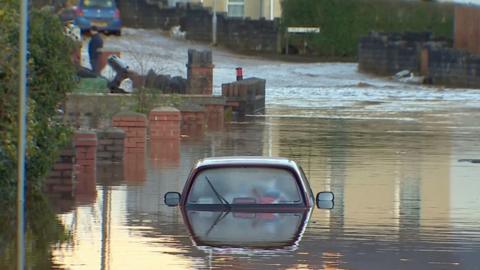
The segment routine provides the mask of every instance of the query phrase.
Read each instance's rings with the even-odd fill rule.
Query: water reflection
[[[125,153],[124,156],[123,166],[124,170],[124,180],[129,184],[141,185],[146,179],[145,160],[145,153],[144,149],[140,149],[143,150],[138,152]]]
[[[55,215],[46,197],[39,193],[31,192],[27,198],[26,205],[26,232],[25,243],[26,269],[54,269],[58,266],[53,262],[51,246],[67,243],[71,240],[68,235],[68,231],[65,230],[60,221]],[[0,198],[0,269],[16,269],[16,221],[15,202],[7,202]],[[68,206],[62,205],[56,209],[61,210],[68,209]]]
[[[76,177],[77,182],[75,190],[75,195],[76,203],[82,205],[86,205],[90,204],[94,202],[96,198],[96,168],[92,166],[82,166],[77,170]]]
[[[184,221],[189,230],[195,245],[203,250],[209,250],[209,248],[220,248],[221,252],[226,249],[232,253],[239,252],[250,254],[264,250],[274,251],[289,250],[294,250],[297,246],[308,220],[311,211],[287,213],[253,212],[233,212],[211,211],[200,211],[188,210],[183,213]],[[238,248],[234,251],[230,248]]]
[[[456,117],[455,113],[428,113],[401,115],[388,120],[311,118],[293,117],[294,112],[270,109],[271,117],[226,126],[222,132],[206,132],[204,136],[183,138],[178,144],[150,142],[146,155],[128,159],[123,170],[123,181],[121,176],[99,176],[97,167],[97,200],[60,216],[73,232],[74,240],[71,247],[59,247],[54,250],[56,261],[69,269],[107,269],[146,269],[161,265],[171,268],[193,269],[386,269],[475,269],[480,246],[479,207],[480,167],[472,163],[457,162],[461,159],[478,158],[480,128],[474,120],[478,115]],[[248,213],[231,213],[219,218],[216,213],[187,213],[184,217],[180,209],[163,206],[163,194],[168,191],[181,191],[189,171],[195,160],[209,156],[238,155],[270,155],[287,156],[298,161],[309,178],[313,191],[332,190],[336,194],[335,206],[331,211],[315,210],[310,217],[272,215],[266,216]],[[269,250],[262,239],[277,247],[268,253],[256,252],[246,253],[224,252],[240,246]],[[308,225],[303,233],[299,233],[304,223]],[[287,247],[288,252],[280,252],[281,246]],[[190,234],[195,242],[193,247]]]
[[[180,139],[166,139],[162,140],[158,139],[152,139],[150,142],[149,152],[150,150],[150,160],[152,163],[154,168],[159,168],[159,169],[163,168],[174,167],[178,166],[180,162]]]

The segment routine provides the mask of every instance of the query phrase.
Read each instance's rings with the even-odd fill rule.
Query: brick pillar
[[[123,129],[126,135],[124,141],[124,151],[123,172],[124,180],[128,183],[132,184],[144,182],[146,178],[145,165],[145,154],[146,134],[147,120],[145,115],[132,112],[125,112],[115,115],[113,118],[113,126]]]
[[[222,129],[224,126],[224,105],[222,104],[209,104],[205,106],[206,108],[206,118],[207,126],[209,129],[216,130]]]
[[[124,145],[125,133],[123,129],[117,128],[106,128],[108,129],[99,130],[97,133],[98,142],[97,149],[97,163],[119,163],[123,161],[124,153]]]
[[[263,114],[265,111],[265,80],[257,78],[250,78],[226,84],[222,84],[222,95],[226,97],[226,103],[227,107],[232,109],[233,113],[237,115],[241,119],[248,115]]]
[[[146,119],[145,115],[138,113],[128,112],[118,114],[113,117],[113,126],[123,129],[126,135],[124,141],[124,154],[133,153],[145,153],[146,131]]]
[[[206,115],[204,107],[190,107],[188,108],[182,108],[181,113],[182,118],[181,127],[181,133],[193,136],[199,136],[203,135],[206,122]]]
[[[181,116],[180,111],[174,108],[170,107],[160,107],[152,110],[149,115],[149,132],[151,140],[158,139],[176,139],[180,138],[180,122]]]
[[[74,135],[75,156],[76,162],[76,175],[77,183],[75,191],[76,197],[76,201],[81,204],[88,204],[94,202],[96,197],[96,156],[97,138],[95,132],[89,131],[77,131]]]
[[[180,164],[179,163],[180,157],[180,136],[181,114],[178,109],[170,107],[160,107],[152,110],[149,115],[150,145],[150,158],[154,167],[166,167]]]
[[[69,145],[62,151],[58,159],[55,163],[46,180],[44,186],[44,191],[48,194],[50,198],[62,198],[69,199],[73,198],[74,190],[74,172],[75,156],[75,152],[72,145]]]
[[[213,83],[213,70],[214,66],[212,63],[212,51],[200,51],[189,49],[188,53],[187,74],[187,88],[186,93],[191,94],[212,95]]]

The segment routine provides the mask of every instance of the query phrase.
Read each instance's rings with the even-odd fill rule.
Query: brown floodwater
[[[184,136],[180,142],[149,142],[146,156],[130,158],[125,166],[98,167],[96,193],[90,194],[70,210],[57,214],[71,234],[71,241],[52,247],[54,264],[63,269],[479,269],[480,238],[480,165],[459,159],[480,159],[480,110],[472,108],[446,110],[397,112],[386,115],[364,113],[358,117],[338,113],[325,116],[325,109],[303,109],[269,105],[266,116],[249,118],[246,122],[232,123],[220,131],[208,131],[202,136]],[[303,215],[241,215],[227,214],[226,218],[196,213],[189,214],[189,227],[185,223],[180,210],[164,206],[163,196],[166,191],[181,191],[190,169],[198,158],[227,155],[259,155],[288,157],[296,161],[303,167],[314,191],[331,190],[336,195],[333,210],[317,209]],[[279,236],[273,246],[261,247],[256,235]],[[209,238],[226,240],[222,245],[212,245]],[[231,247],[229,243],[242,243],[246,246]],[[208,229],[201,237],[195,234]]]

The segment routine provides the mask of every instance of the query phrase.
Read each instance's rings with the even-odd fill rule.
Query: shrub
[[[73,42],[63,35],[63,26],[58,17],[47,11],[34,10],[30,15],[28,46],[29,55],[28,60],[28,84],[29,96],[27,142],[27,176],[29,190],[34,189],[38,190],[41,186],[41,179],[50,169],[59,150],[67,142],[69,131],[55,117],[59,106],[75,83],[75,72],[70,57],[73,51]],[[0,186],[3,192],[1,199],[5,199],[15,187],[15,181],[18,129],[18,55],[18,31],[19,27],[18,2],[11,0],[3,0],[0,9],[0,47],[4,50],[0,56],[0,69],[3,73],[0,79]]]
[[[51,168],[60,149],[69,140],[70,130],[61,123],[56,115],[58,108],[75,82],[73,65],[70,58],[74,43],[63,35],[63,26],[58,17],[47,11],[34,10],[29,14],[30,20],[29,28],[28,84],[29,94],[26,167],[27,173],[27,258],[30,258],[27,268],[50,268],[51,264],[49,260],[51,242],[63,239],[64,229],[59,224],[41,192],[42,180]],[[1,0],[0,5],[0,47],[3,51],[0,55],[0,217],[0,268],[13,268],[15,243],[15,204],[18,132],[18,66],[19,50],[18,46],[19,28],[18,0]]]
[[[321,34],[311,35],[306,38],[316,54],[323,56],[356,57],[357,51],[357,42],[360,37],[367,35],[369,31],[390,32],[402,32],[407,31],[422,32],[427,31],[431,32],[436,36],[451,38],[453,29],[453,5],[424,1],[363,0],[286,0],[282,1],[283,14],[282,23],[283,27],[292,26],[315,26],[321,28]],[[293,42],[302,40],[304,37],[297,37],[297,41],[293,38]]]

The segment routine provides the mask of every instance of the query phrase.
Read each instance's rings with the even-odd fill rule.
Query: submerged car
[[[84,32],[88,31],[94,26],[100,31],[108,33],[112,33],[117,35],[121,35],[121,25],[120,12],[114,0],[80,0],[78,4],[75,9],[76,16],[75,17],[75,24]]]
[[[316,202],[319,207],[325,208],[325,204],[333,206],[334,195],[330,192],[320,192],[314,196],[303,170],[294,161],[284,158],[258,157],[219,157],[215,158],[207,158],[199,161],[192,170],[187,180],[182,193],[174,192],[166,193],[164,199],[166,204],[170,206],[178,206],[190,210],[207,210],[218,209],[229,210],[282,211],[280,212],[310,209]]]
[[[239,253],[264,251],[277,253],[281,251],[288,251],[296,248],[308,221],[315,202],[319,208],[333,209],[334,194],[330,192],[321,192],[314,196],[303,170],[295,162],[285,158],[255,157],[219,157],[200,160],[193,168],[187,180],[182,193],[174,192],[166,193],[164,199],[167,206],[181,206],[184,221],[187,226],[195,245],[201,249],[208,250],[215,248],[220,248],[220,252]]]

